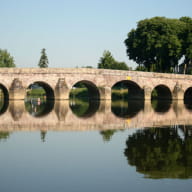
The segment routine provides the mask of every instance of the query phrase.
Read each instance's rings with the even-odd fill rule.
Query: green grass
[[[77,89],[72,89],[70,93],[70,97],[71,99],[74,98],[87,98],[89,97],[88,90],[87,88],[75,88]],[[125,98],[128,96],[128,89],[120,89],[122,90],[117,89],[113,89],[112,92],[112,98],[115,100],[117,100]]]
[[[42,96],[46,95],[46,93],[44,89],[38,88],[40,89],[34,89],[30,90],[27,92],[27,96],[33,97]]]

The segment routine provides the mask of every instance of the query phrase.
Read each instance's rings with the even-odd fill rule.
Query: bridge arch
[[[153,108],[155,112],[160,113],[164,113],[168,112],[171,107],[172,99],[172,94],[169,87],[163,84],[159,84],[161,85],[157,85],[152,91],[151,96],[152,104],[152,108]]]
[[[99,100],[100,98],[100,93],[98,88],[92,81],[86,80],[81,80],[77,82],[72,85],[72,89],[75,89],[79,87],[85,87],[87,90],[87,95],[89,99],[94,100]]]
[[[167,100],[172,100],[172,93],[169,87],[163,84],[159,84],[161,85],[158,85],[155,87],[154,88],[152,91],[151,96],[152,99]]]
[[[38,96],[32,94],[32,96],[28,98],[28,91],[27,93],[25,101],[25,105],[26,109],[29,113],[30,114],[35,117],[42,117],[48,114],[53,110],[54,106],[54,92],[52,88],[49,84],[42,81],[36,81],[32,83],[28,86],[29,91],[30,90],[42,88],[43,89]]]
[[[184,99],[187,100],[185,99],[192,100],[192,87],[190,87],[186,89],[184,93]]]
[[[52,87],[47,83],[43,81],[34,81],[36,82],[31,82],[33,83],[29,84],[27,88],[31,89],[33,86],[38,86],[43,88],[45,92],[46,96],[45,94],[47,100],[53,100],[55,97],[54,91]]]
[[[92,82],[87,80],[83,80],[76,82],[72,87],[72,88],[70,91],[69,97],[70,101],[69,104],[72,111],[76,116],[83,118],[91,117],[92,116],[96,113],[99,108],[100,104],[100,94],[99,90],[96,85]]]
[[[111,97],[112,99],[111,110],[114,115],[121,118],[132,118],[141,111],[144,107],[144,91],[138,84],[133,81],[129,80],[123,80],[116,82],[112,87],[112,92]]]
[[[127,90],[127,93],[123,94],[126,95],[126,99],[142,99],[143,101],[144,97],[144,91],[136,82],[129,80],[123,80],[116,82],[112,87],[112,101],[115,97],[114,91],[115,93],[117,89],[117,92],[121,90]]]
[[[184,103],[188,110],[189,108],[191,111],[192,107],[192,87],[189,87],[185,90],[184,95]]]
[[[7,109],[9,104],[9,94],[8,90],[4,85],[0,83],[0,115],[4,113],[4,111],[5,113]]]

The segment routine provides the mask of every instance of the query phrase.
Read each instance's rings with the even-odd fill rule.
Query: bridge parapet
[[[128,81],[136,83],[140,88],[144,90],[144,98],[150,100],[151,96],[150,94],[155,87],[159,85],[163,85],[167,86],[172,94],[173,99],[177,99],[179,100],[184,98],[184,94],[187,89],[192,86],[192,75],[170,74],[159,73],[145,72],[133,71],[113,70],[101,69],[79,68],[69,69],[71,68],[0,68],[0,84],[4,86],[8,91],[11,99],[24,99],[25,95],[25,91],[29,85],[35,82],[41,82],[45,83],[51,87],[54,93],[56,99],[69,99],[69,92],[73,85],[80,81],[88,81],[92,83],[97,87],[101,97],[101,99],[107,99],[107,100],[111,98],[111,88],[118,82],[124,81]],[[20,89],[15,85],[19,83]]]

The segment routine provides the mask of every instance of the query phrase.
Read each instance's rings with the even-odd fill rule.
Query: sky
[[[57,68],[62,67],[66,68],[83,67],[88,66],[97,67],[100,57],[102,57],[104,50],[109,50],[117,61],[123,61],[132,67],[136,66],[134,62],[130,61],[126,53],[126,49],[124,42],[129,31],[137,26],[137,22],[144,19],[158,16],[162,16],[170,18],[179,18],[183,16],[187,16],[192,17],[192,0],[102,0],[0,0],[0,49],[7,49],[9,53],[13,56],[17,67],[38,67],[38,63],[41,55],[42,48],[45,48],[49,61],[49,68]]]

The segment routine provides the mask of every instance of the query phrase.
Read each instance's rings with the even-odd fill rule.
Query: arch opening
[[[0,84],[0,115],[6,112],[9,104],[9,94],[7,89],[4,85]]]
[[[170,108],[172,103],[172,94],[170,90],[167,86],[163,85],[159,85],[157,86],[156,86],[153,90],[151,94],[152,105],[153,109],[157,112],[163,113],[167,112]]]
[[[26,109],[32,116],[37,117],[42,117],[46,115],[52,111],[54,107],[54,92],[52,88],[47,84],[43,82],[34,82],[33,84],[29,85],[29,86],[26,92],[25,105]]]
[[[132,81],[128,80],[125,80],[118,82],[112,86],[112,100],[121,100],[119,99],[128,100],[144,100],[144,93],[143,89],[141,89],[139,85]]]
[[[190,87],[185,91],[184,96],[184,103],[186,107],[186,108],[192,110],[192,87]]]
[[[112,88],[112,96],[111,94],[112,102],[111,109],[114,114],[119,117],[124,118],[131,118],[135,116],[140,111],[144,109],[144,92],[135,82],[128,80],[122,80],[124,81],[117,82]]]
[[[100,96],[99,91],[97,87],[92,82],[84,80],[85,81],[80,81],[73,85],[72,89],[71,89],[69,97],[70,99],[69,104],[72,111],[76,116],[81,117],[90,117],[96,113],[99,108],[100,104],[100,100],[99,102]]]

